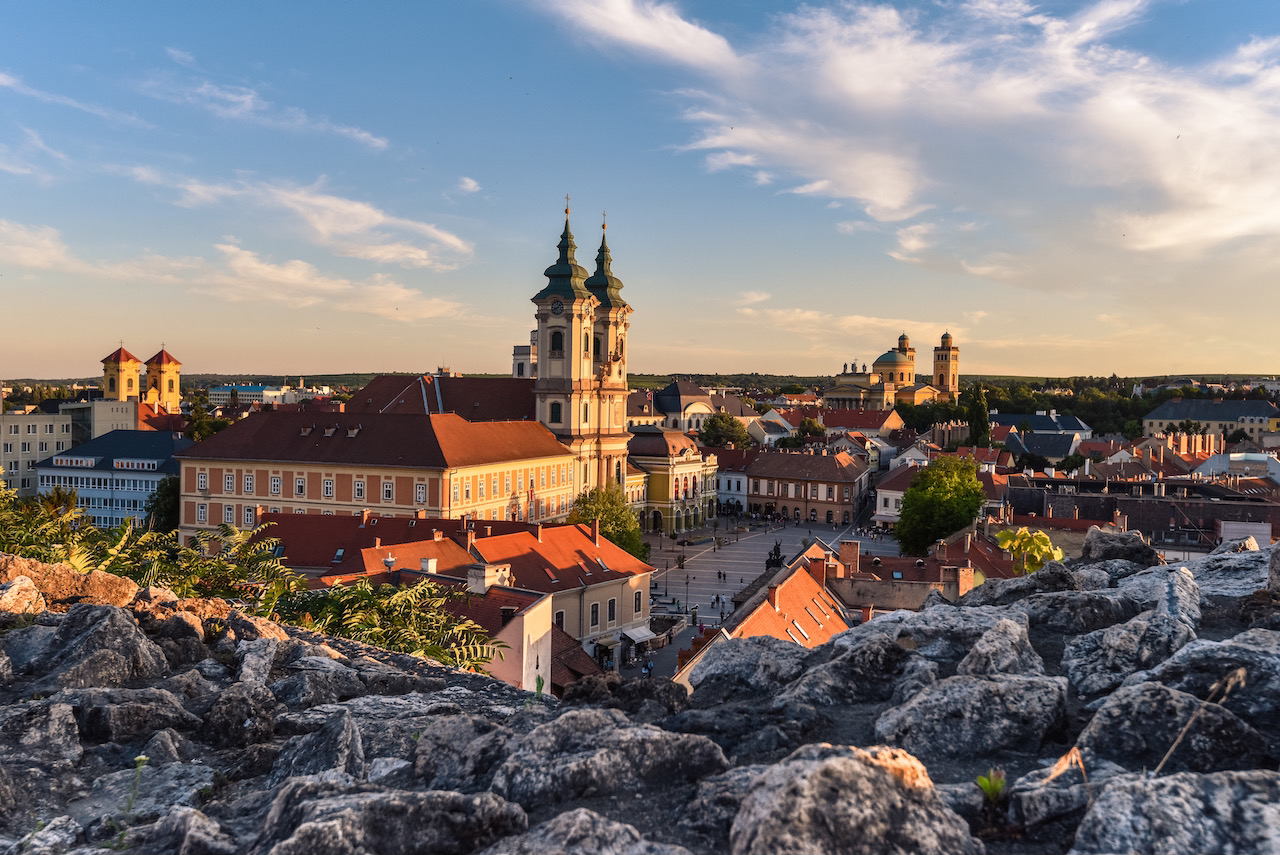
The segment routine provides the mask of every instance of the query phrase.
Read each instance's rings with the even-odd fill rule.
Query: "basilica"
[[[918,404],[955,400],[959,391],[959,350],[949,332],[943,334],[939,345],[933,349],[933,374],[922,378],[917,373],[916,352],[905,332],[899,337],[897,347],[886,351],[873,362],[869,371],[865,362],[859,370],[856,360],[845,364],[841,373],[823,393],[826,407],[836,409],[859,409],[888,410],[900,403]]]

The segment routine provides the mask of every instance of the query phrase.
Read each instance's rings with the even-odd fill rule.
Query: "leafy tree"
[[[596,519],[600,519],[600,531],[602,536],[639,559],[647,562],[651,545],[643,541],[637,517],[628,504],[623,490],[615,483],[603,488],[595,488],[581,494],[575,499],[568,518],[569,523],[589,523]]]
[[[977,448],[984,447],[990,444],[991,436],[989,416],[989,408],[985,392],[980,384],[971,391],[967,409],[969,428],[969,444]]]
[[[146,501],[144,509],[150,528],[156,531],[165,532],[177,530],[179,522],[179,478],[175,475],[169,475],[160,480],[152,494]]]
[[[1244,441],[1250,438],[1247,432],[1242,428],[1238,428],[1224,439],[1227,444],[1233,444]]]
[[[731,444],[735,448],[740,449],[748,447],[751,443],[750,437],[744,425],[734,417],[726,413],[715,413],[703,422],[702,428],[699,432],[699,440],[703,445],[722,448],[727,447]]]
[[[899,521],[893,533],[905,554],[922,556],[933,543],[973,523],[985,500],[983,489],[976,476],[976,464],[970,459],[941,457],[917,473],[903,497]]]
[[[1014,556],[1014,570],[1016,574],[1021,575],[1032,573],[1042,568],[1049,561],[1061,561],[1064,557],[1063,550],[1054,546],[1048,534],[1039,530],[1033,532],[1024,526],[1015,531],[1005,530],[997,533],[997,542],[1001,549],[1011,552]]]
[[[1084,456],[1076,452],[1064,458],[1054,466],[1055,470],[1065,472],[1069,472],[1081,469],[1085,464],[1086,460]]]

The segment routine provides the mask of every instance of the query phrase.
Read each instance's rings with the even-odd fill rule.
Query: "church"
[[[897,347],[886,351],[873,362],[869,371],[865,362],[859,371],[856,359],[844,365],[842,372],[823,393],[826,407],[834,409],[855,409],[888,410],[901,403],[918,404],[955,400],[959,393],[959,350],[949,332],[943,332],[939,346],[933,348],[933,375],[923,378],[917,374],[916,351],[905,332],[899,337]]]

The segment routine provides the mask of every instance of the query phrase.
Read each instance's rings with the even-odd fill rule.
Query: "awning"
[[[611,636],[606,636],[595,640],[594,643],[607,649],[611,649],[621,643],[620,639],[616,639]]]
[[[622,634],[634,643],[638,643],[650,640],[656,638],[656,634],[647,627],[638,627],[625,630]]]

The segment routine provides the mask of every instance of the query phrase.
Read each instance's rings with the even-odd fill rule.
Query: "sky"
[[[630,371],[837,374],[847,362],[870,363],[906,332],[924,360],[946,330],[960,349],[961,372],[1054,376],[1280,372],[1275,330],[1280,302],[1280,5],[1273,0],[941,0],[785,3],[762,0],[470,0],[463,2],[47,2],[0,6],[0,378],[97,376],[101,359],[121,344],[144,360],[164,346],[192,373],[309,374],[388,371],[510,372],[512,346],[527,343],[543,269],[555,261],[567,193],[580,264],[591,270],[606,213],[613,269],[631,306]]]

